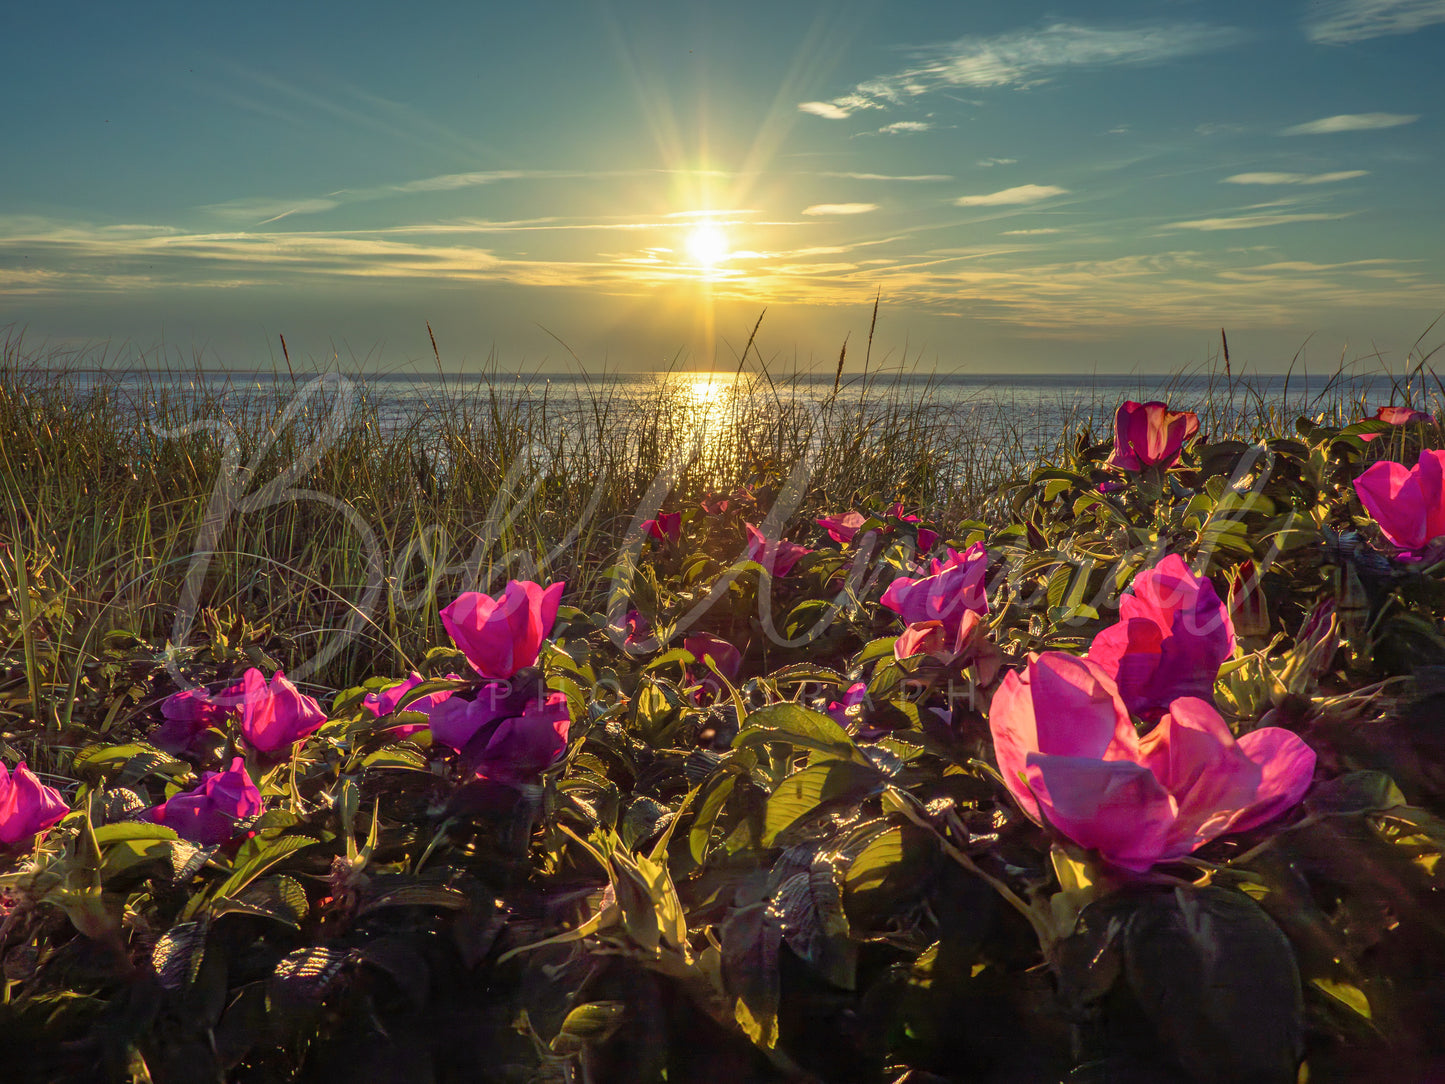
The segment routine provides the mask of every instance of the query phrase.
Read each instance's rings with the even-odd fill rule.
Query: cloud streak
[[[1242,185],[1312,185],[1332,183],[1368,176],[1369,171],[1361,170],[1351,170],[1314,174],[1307,174],[1287,172],[1258,172],[1237,174],[1223,179],[1222,183],[1228,183]]]
[[[987,194],[969,195],[956,198],[954,204],[961,207],[984,206],[1010,206],[1031,204],[1068,193],[1068,189],[1052,185],[1029,184],[1014,187]]]
[[[1419,114],[1366,113],[1362,114],[1342,114],[1323,118],[1284,129],[1280,134],[1287,136],[1326,134],[1384,129],[1410,124],[1419,119]]]
[[[1181,230],[1195,230],[1209,232],[1260,228],[1293,223],[1336,220],[1348,217],[1352,212],[1340,213],[1306,213],[1258,214],[1217,217],[1176,222],[1165,225],[1164,229]]]
[[[871,203],[844,203],[842,204],[823,204],[813,205],[803,210],[802,214],[812,216],[847,216],[868,213],[878,209],[879,204]]]
[[[1305,26],[1306,37],[1313,43],[1343,45],[1383,36],[1408,34],[1433,25],[1445,23],[1445,0],[1325,0],[1317,3]]]
[[[918,51],[915,65],[858,84],[851,92],[829,100],[798,103],[799,111],[837,121],[863,110],[893,108],[924,95],[950,88],[978,88],[1037,85],[1064,69],[1153,64],[1238,44],[1245,35],[1232,28],[1193,23],[1113,28],[1058,22],[1036,29],[989,37],[967,37]]]

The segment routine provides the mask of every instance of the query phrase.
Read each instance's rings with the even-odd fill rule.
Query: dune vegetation
[[[85,354],[36,356],[12,338],[0,360],[0,1031],[7,1081],[473,1081],[1364,1081],[1445,1076],[1445,923],[1445,442],[1437,383],[1423,361],[1377,403],[1342,380],[1302,416],[1287,402],[1240,396],[1230,375],[1205,409],[1127,401],[1039,441],[1018,418],[987,429],[958,425],[921,386],[867,373],[816,397],[762,372],[708,413],[661,383],[653,403],[626,402],[600,381],[577,402],[504,381],[469,384],[403,415],[362,378],[282,377],[243,397],[175,368],[119,379]]]

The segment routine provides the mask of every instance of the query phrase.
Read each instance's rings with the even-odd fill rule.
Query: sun
[[[686,244],[688,253],[699,265],[711,268],[728,258],[730,251],[726,234],[720,226],[709,222],[697,224],[689,233]]]

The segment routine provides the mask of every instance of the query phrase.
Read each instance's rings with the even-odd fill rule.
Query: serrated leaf
[[[294,950],[278,963],[272,975],[272,982],[278,989],[294,999],[305,1001],[318,1001],[323,998],[347,961],[349,953],[340,949],[323,946],[312,946]]]
[[[864,758],[849,734],[829,716],[791,703],[772,704],[749,714],[743,721],[743,726],[733,743],[733,749],[742,749],[754,744],[782,741],[810,748],[828,758],[852,760],[864,764]]]
[[[626,1013],[627,1005],[622,1001],[601,1001],[582,1004],[573,1009],[563,1021],[561,1028],[550,1044],[554,1054],[565,1056],[576,1054],[587,1046],[604,1042],[620,1025]]]
[[[782,925],[784,938],[792,950],[830,982],[845,989],[854,989],[856,977],[857,949],[851,939],[848,921],[843,909],[836,858],[823,853],[815,857],[809,869],[789,877],[774,895],[771,906]]]
[[[389,889],[367,899],[358,909],[358,915],[385,908],[404,906],[424,906],[458,910],[467,906],[467,897],[463,892],[449,886],[437,884],[413,883]]]
[[[285,836],[272,841],[267,841],[261,849],[246,859],[241,860],[232,873],[215,889],[209,898],[216,900],[236,897],[244,887],[271,867],[283,861],[299,850],[315,844],[317,840],[303,836]],[[187,910],[193,914],[201,905],[204,897],[196,896]]]
[[[296,927],[309,911],[309,904],[304,888],[294,879],[285,875],[275,875],[258,880],[250,885],[234,898],[218,899],[211,904],[211,913],[216,916],[232,913],[240,913],[269,918]]]
[[[161,986],[168,990],[177,990],[193,981],[200,968],[208,928],[203,922],[180,922],[169,929],[157,941],[151,953],[151,963]]]

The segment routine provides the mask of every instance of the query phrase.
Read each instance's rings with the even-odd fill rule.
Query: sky
[[[8,13],[9,56],[0,68],[5,164],[0,170],[0,322],[34,354],[83,347],[241,367],[271,364],[283,334],[293,359],[391,371],[433,361],[429,323],[446,369],[732,369],[750,336],[772,370],[869,366],[942,372],[1164,372],[1217,363],[1223,327],[1235,367],[1404,366],[1445,339],[1445,218],[1442,214],[1445,0],[1138,0],[969,2],[535,0],[531,3],[254,2],[243,5],[53,0]]]

